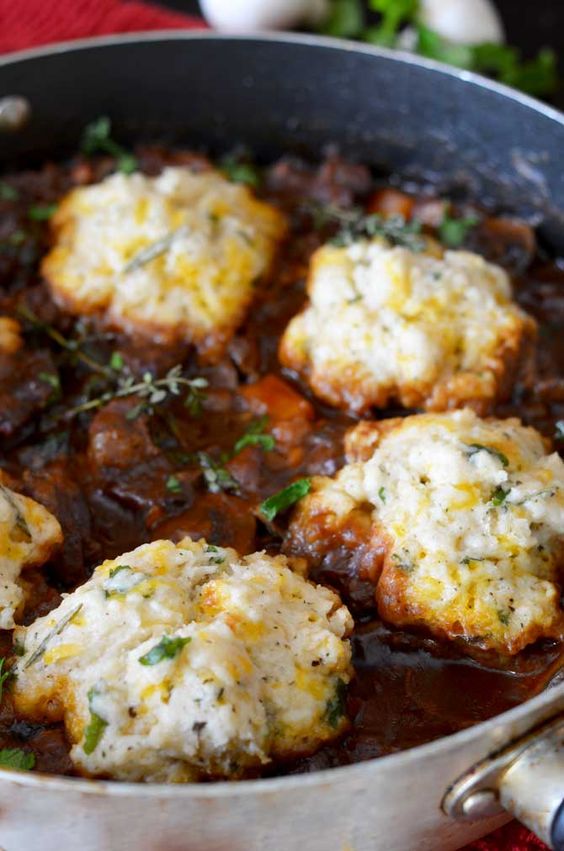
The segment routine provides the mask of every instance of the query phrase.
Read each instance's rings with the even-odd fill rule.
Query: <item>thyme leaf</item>
[[[484,451],[496,458],[501,462],[504,467],[509,466],[509,461],[506,455],[494,447],[491,447],[476,443],[476,444],[468,444],[469,453],[468,451],[468,457],[471,458],[479,452]]]
[[[123,270],[123,274],[128,274],[141,268],[153,260],[167,253],[178,236],[188,234],[189,230],[186,225],[182,225],[159,239],[140,250],[126,265]]]
[[[421,235],[421,222],[415,219],[408,222],[401,214],[385,217],[377,213],[371,214],[364,214],[362,210],[355,208],[346,210],[332,206],[326,206],[313,211],[315,225],[319,228],[329,224],[333,224],[339,226],[337,232],[331,241],[335,245],[342,247],[347,246],[359,239],[371,238],[379,236],[388,240],[394,245],[402,246],[416,252],[424,251],[426,245],[425,240]]]

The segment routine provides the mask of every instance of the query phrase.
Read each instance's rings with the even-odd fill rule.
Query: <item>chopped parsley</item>
[[[165,659],[172,659],[181,652],[182,649],[191,641],[190,637],[181,638],[183,637],[170,638],[165,635],[151,650],[139,658],[140,665],[148,666],[152,666],[157,664]]]
[[[386,501],[386,492],[384,487],[383,486],[379,488],[378,493],[379,498],[385,505]]]
[[[36,761],[35,755],[30,752],[15,748],[7,748],[5,749],[0,749],[0,766],[4,768],[23,770],[30,770],[34,768]]]
[[[494,447],[490,447],[479,444],[469,444],[468,447],[469,448],[468,457],[471,458],[479,452],[484,451],[496,458],[501,462],[504,467],[509,466],[509,461],[506,455]]]
[[[3,689],[6,682],[11,679],[14,675],[10,669],[4,670],[5,663],[6,661],[4,657],[0,657],[0,703],[3,697]]]
[[[346,712],[347,686],[345,682],[340,677],[337,681],[334,695],[327,703],[325,711],[325,716],[328,723],[332,728],[337,728]]]
[[[81,142],[81,150],[85,155],[90,156],[98,153],[109,154],[115,158],[118,171],[127,174],[134,172],[138,167],[137,159],[123,147],[111,138],[111,120],[107,117],[103,116],[88,124],[83,131]]]
[[[265,451],[271,451],[275,448],[276,442],[273,436],[265,433],[265,429],[268,423],[268,416],[263,416],[250,425],[245,433],[236,442],[233,449],[233,456],[239,453],[245,448],[249,446],[258,446]]]
[[[57,204],[52,204],[48,205],[33,205],[28,210],[28,217],[30,220],[40,222],[49,220],[54,214],[57,208]]]
[[[84,740],[83,749],[86,755],[90,755],[96,748],[108,724],[108,722],[95,712],[92,707],[94,697],[99,694],[93,686],[88,693],[88,700],[91,719],[84,732]]]
[[[228,178],[233,182],[244,184],[256,189],[260,186],[261,180],[259,171],[255,165],[248,161],[233,155],[228,155],[223,158],[221,162],[221,169]]]
[[[111,369],[118,372],[122,370],[124,366],[124,361],[123,357],[120,352],[114,351],[111,356],[109,361],[109,365]]]
[[[364,14],[362,0],[333,0],[329,16],[323,24],[322,33],[335,37],[350,38],[357,38],[361,36],[364,28]]]
[[[491,497],[491,501],[494,506],[499,506],[503,505],[506,499],[510,492],[510,489],[506,490],[500,485],[493,493]]]
[[[469,232],[480,222],[478,216],[470,216],[459,218],[453,218],[446,211],[439,227],[439,237],[442,243],[450,248],[457,248],[464,244]]]
[[[19,198],[19,192],[13,187],[9,184],[3,180],[0,180],[0,201],[17,201]]]
[[[172,493],[178,494],[182,493],[182,485],[179,479],[176,476],[172,475],[167,478],[166,485],[166,489]]]
[[[294,482],[265,500],[260,505],[258,510],[260,514],[265,520],[270,522],[280,513],[284,511],[308,494],[311,488],[311,480],[308,478],[303,478]]]

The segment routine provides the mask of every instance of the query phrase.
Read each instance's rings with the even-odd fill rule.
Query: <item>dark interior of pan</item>
[[[0,95],[18,94],[30,99],[33,118],[22,132],[0,136],[0,154],[4,163],[63,155],[76,147],[83,124],[100,115],[110,115],[117,137],[127,142],[142,140],[173,142],[220,152],[242,143],[263,161],[293,151],[316,159],[328,144],[335,144],[344,155],[411,178],[436,182],[440,191],[463,192],[494,205],[498,210],[524,215],[540,226],[541,234],[553,250],[564,251],[564,119],[557,112],[483,80],[416,59],[353,45],[304,37],[270,39],[177,34],[106,39],[78,47],[68,46],[14,61],[8,57],[0,67]]]

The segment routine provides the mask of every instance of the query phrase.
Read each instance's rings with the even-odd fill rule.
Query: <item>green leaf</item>
[[[472,47],[465,45],[457,44],[450,42],[431,29],[420,24],[417,28],[418,37],[417,44],[417,52],[426,57],[461,68],[470,69],[474,68],[474,53]]]
[[[30,770],[34,768],[36,761],[35,755],[31,752],[20,749],[12,748],[7,749],[0,749],[0,766],[4,768],[24,770]]]
[[[179,479],[176,476],[172,475],[167,478],[166,485],[167,490],[173,493],[182,493],[182,485]]]
[[[422,252],[425,248],[426,244],[421,235],[421,222],[415,219],[408,222],[402,215],[396,215],[385,217],[379,214],[371,214],[365,215],[359,210],[342,210],[338,208],[328,207],[318,213],[318,226],[323,226],[324,222],[334,222],[340,225],[338,232],[331,240],[332,244],[342,247],[350,245],[353,241],[379,236],[385,238],[394,245],[399,245],[407,248],[415,252]]]
[[[379,488],[378,495],[380,500],[385,504],[386,502],[386,492],[384,487],[383,486]]]
[[[223,158],[221,162],[221,169],[230,180],[237,183],[245,184],[253,188],[260,186],[261,180],[259,172],[256,166],[250,162],[239,159],[235,156],[230,155]]]
[[[153,648],[141,657],[139,659],[140,664],[147,666],[152,666],[166,659],[172,659],[191,641],[191,637],[177,637],[172,639],[165,635]]]
[[[477,70],[495,77],[504,83],[536,96],[545,96],[554,93],[558,86],[558,77],[557,56],[553,50],[544,47],[534,59],[524,61],[516,48],[509,46],[490,43],[483,43],[473,47],[473,67]]]
[[[233,455],[236,455],[248,446],[258,446],[265,451],[271,451],[275,448],[276,442],[274,437],[270,434],[263,433],[268,421],[268,417],[264,416],[250,425],[245,433],[236,442],[233,449]]]
[[[469,233],[480,221],[479,217],[475,216],[469,216],[461,218],[452,218],[446,211],[439,227],[439,237],[442,243],[450,248],[458,248],[464,243]]]
[[[28,218],[31,220],[40,222],[49,220],[53,216],[57,209],[57,204],[51,204],[49,205],[33,205],[28,210]]]
[[[3,688],[6,682],[15,676],[10,669],[4,670],[4,666],[6,662],[6,658],[0,657],[0,702],[2,701],[3,695]]]
[[[510,492],[510,489],[504,491],[503,487],[499,486],[494,492],[491,497],[491,501],[494,506],[501,506],[505,501]]]
[[[494,447],[491,447],[475,443],[468,445],[469,450],[468,457],[470,458],[479,452],[484,451],[499,460],[502,464],[505,467],[509,466],[509,461],[506,455]]]
[[[121,371],[124,366],[124,361],[123,357],[120,352],[114,351],[110,358],[109,365],[112,370],[117,371]]]
[[[374,11],[378,12],[382,17],[379,26],[370,29],[365,32],[365,39],[373,43],[385,46],[394,47],[397,39],[398,32],[405,24],[414,22],[419,10],[419,0],[370,0],[369,6]]]
[[[138,162],[135,156],[130,153],[123,147],[113,140],[111,136],[111,123],[108,117],[102,116],[86,126],[83,132],[80,146],[83,153],[89,157],[97,153],[106,153],[116,158],[116,168],[123,173],[130,174],[138,168]]]
[[[509,624],[511,613],[509,610],[497,610],[497,615],[499,620],[502,624],[506,626]]]
[[[91,719],[84,732],[84,740],[83,749],[85,754],[90,755],[96,748],[108,724],[109,723],[91,711]]]
[[[270,522],[280,513],[284,511],[308,494],[311,488],[311,480],[308,478],[303,478],[298,480],[271,496],[261,503],[258,510],[264,519]]]
[[[19,193],[16,189],[6,182],[0,179],[0,200],[5,201],[17,201],[20,197]]]
[[[361,0],[333,0],[329,15],[322,27],[321,32],[326,35],[345,38],[355,38],[360,37],[364,28],[365,21],[364,10]]]
[[[332,728],[337,728],[346,712],[347,686],[345,682],[340,677],[337,681],[334,695],[327,703],[325,713],[326,720]]]

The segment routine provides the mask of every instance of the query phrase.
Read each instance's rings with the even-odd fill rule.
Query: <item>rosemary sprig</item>
[[[24,670],[32,665],[43,656],[52,638],[60,634],[82,608],[83,604],[81,603],[64,616],[49,632],[27,660],[23,667]]]
[[[145,372],[140,381],[136,381],[135,377],[128,372],[123,372],[118,375],[117,386],[86,402],[65,413],[66,418],[71,418],[81,413],[99,408],[111,400],[133,396],[138,396],[142,399],[141,403],[129,412],[128,419],[134,419],[144,411],[152,413],[154,406],[165,400],[168,395],[179,396],[185,387],[188,392],[184,403],[189,409],[194,410],[194,399],[201,400],[203,389],[208,386],[207,380],[201,377],[189,379],[182,376],[182,366],[178,364],[169,370],[163,378],[155,378],[149,371]]]
[[[139,251],[127,264],[123,270],[123,274],[128,274],[142,267],[154,259],[168,252],[176,238],[181,235],[188,235],[190,229],[185,225],[181,225],[164,236]]]

